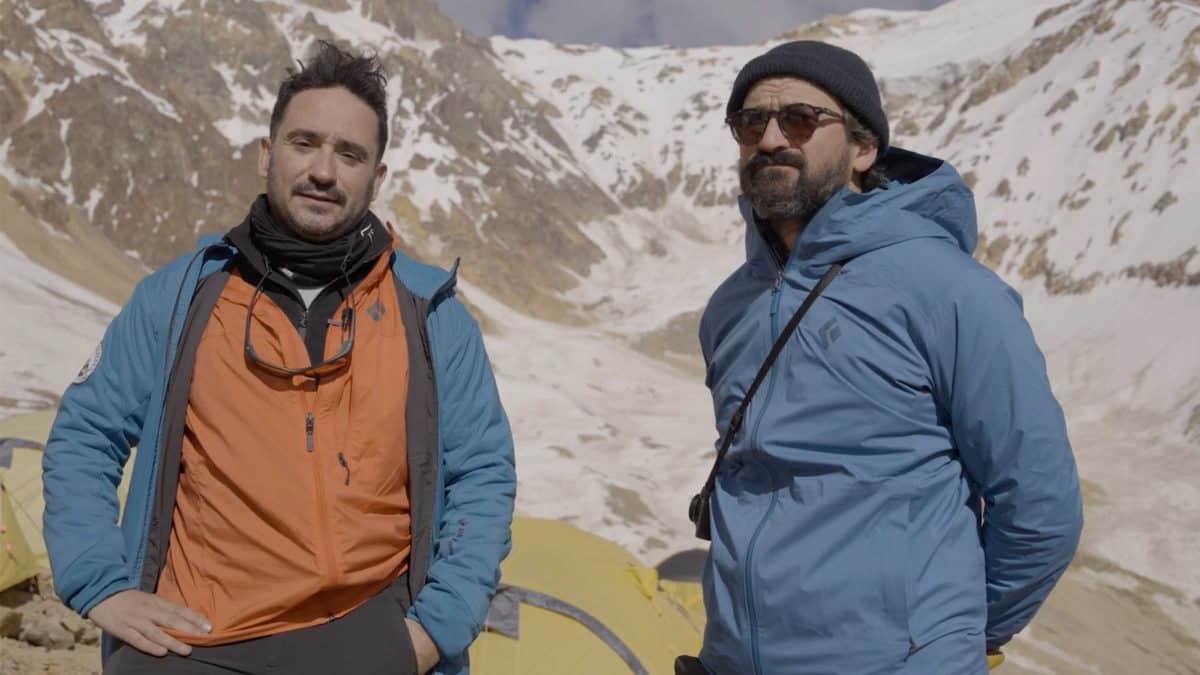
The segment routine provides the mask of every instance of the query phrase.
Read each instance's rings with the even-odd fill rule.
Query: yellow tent
[[[57,411],[49,410],[0,419],[0,522],[0,592],[49,568],[49,563],[42,534],[42,515],[44,507],[41,476],[42,450]],[[123,504],[129,478],[127,473],[118,489],[118,496]]]
[[[37,574],[39,567],[28,541],[20,527],[13,501],[4,485],[4,478],[0,475],[0,592]]]
[[[660,580],[656,569],[642,566],[617,544],[560,521],[517,518],[513,526],[514,549],[502,566],[502,581],[483,632],[470,649],[472,672],[481,675],[611,675],[630,672],[636,675],[671,675],[676,656],[698,653],[702,626],[693,610],[699,606],[699,586],[694,583]]]
[[[41,470],[42,450],[54,412],[31,414],[0,420],[0,590],[4,590],[33,576],[48,565],[41,533],[42,497]]]

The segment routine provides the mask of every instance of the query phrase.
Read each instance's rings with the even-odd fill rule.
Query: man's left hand
[[[416,621],[410,618],[405,618],[406,623],[416,657],[418,675],[424,675],[430,671],[440,659],[440,654],[435,644],[421,625]]]

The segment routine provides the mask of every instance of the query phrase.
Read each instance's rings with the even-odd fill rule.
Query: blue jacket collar
[[[884,169],[890,179],[886,185],[866,193],[858,193],[844,187],[832,196],[816,214],[797,238],[786,267],[819,267],[846,261],[870,251],[917,238],[935,238],[947,240],[969,254],[973,251],[977,238],[977,222],[972,193],[955,169],[946,161],[893,147],[885,159]],[[755,270],[779,270],[770,245],[763,237],[760,222],[744,195],[738,201],[746,226],[746,262]]]

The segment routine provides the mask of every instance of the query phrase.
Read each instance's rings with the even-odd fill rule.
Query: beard
[[[368,182],[366,194],[360,204],[352,205],[348,194],[336,186],[325,188],[306,180],[291,186],[283,185],[283,179],[278,175],[273,161],[268,165],[267,180],[267,192],[273,215],[290,230],[302,238],[313,241],[323,241],[335,239],[358,223],[369,208],[373,195],[373,184]],[[330,199],[343,208],[350,204],[350,209],[344,209],[340,218],[329,219],[293,210],[289,204],[289,197],[298,193],[318,194]]]
[[[769,221],[795,221],[806,223],[846,182],[851,170],[852,158],[848,149],[839,161],[816,173],[811,172],[809,164],[801,152],[790,150],[783,150],[773,153],[756,153],[739,171],[740,186],[743,193],[749,200],[759,218]],[[793,179],[779,171],[761,171],[769,166],[787,166],[796,169],[799,175]]]

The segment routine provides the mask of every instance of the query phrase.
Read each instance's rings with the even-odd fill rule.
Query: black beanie
[[[740,71],[735,81],[726,109],[727,115],[731,115],[741,109],[745,98],[752,86],[761,79],[777,76],[788,76],[802,78],[824,89],[837,99],[879,138],[878,156],[882,158],[889,146],[888,124],[874,76],[865,62],[857,55],[847,50],[823,42],[806,40],[784,43],[749,61]]]

